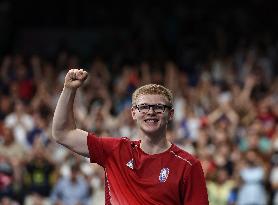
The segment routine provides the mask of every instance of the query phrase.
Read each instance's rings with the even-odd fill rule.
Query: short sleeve
[[[185,179],[185,188],[184,205],[207,205],[209,204],[207,191],[205,179],[204,175],[200,162],[197,160],[192,166],[192,167],[189,173]]]
[[[103,167],[105,167],[105,163],[111,154],[114,149],[119,145],[120,141],[120,139],[119,138],[105,137],[98,137],[93,133],[89,133],[87,137],[87,146],[88,146],[90,162],[92,163],[96,163]]]

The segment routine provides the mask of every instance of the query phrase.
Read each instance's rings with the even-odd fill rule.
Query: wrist
[[[64,85],[63,90],[65,92],[77,92],[75,91],[79,88],[76,88]]]

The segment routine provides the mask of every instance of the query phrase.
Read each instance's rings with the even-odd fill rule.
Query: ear
[[[173,118],[174,116],[174,109],[173,108],[168,112],[168,117],[170,122]]]
[[[131,109],[131,113],[133,120],[136,120],[136,110],[133,106]]]

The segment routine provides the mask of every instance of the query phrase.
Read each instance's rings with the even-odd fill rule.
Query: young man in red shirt
[[[199,161],[188,153],[179,148],[166,139],[166,133],[168,122],[173,119],[174,111],[172,105],[173,98],[171,91],[161,85],[151,84],[140,87],[133,93],[132,102],[131,114],[138,126],[139,132],[138,141],[132,141],[127,138],[98,137],[94,133],[90,133],[76,128],[74,120],[73,107],[74,100],[77,88],[79,88],[87,77],[87,72],[80,69],[72,69],[67,74],[65,78],[64,88],[59,99],[54,115],[52,132],[55,140],[73,151],[89,158],[92,163],[97,163],[104,168],[106,176],[105,198],[106,204],[119,205],[195,205],[208,205],[208,199],[204,175]]]

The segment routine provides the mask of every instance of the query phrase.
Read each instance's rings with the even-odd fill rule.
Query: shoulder
[[[60,187],[65,187],[69,186],[69,183],[70,179],[69,181],[68,176],[61,176],[58,180],[55,186],[59,187],[62,188]]]
[[[110,144],[111,146],[120,145],[120,144],[125,145],[132,145],[136,143],[136,141],[132,141],[127,137],[121,137],[103,136],[98,136],[94,133],[88,133],[87,140],[90,145],[92,142],[96,143],[94,142],[105,144]]]
[[[118,137],[119,143],[122,147],[125,147],[129,149],[131,148],[140,147],[140,141],[132,140],[127,137],[120,137],[119,139]]]
[[[196,163],[200,161],[194,156],[188,152],[182,149],[176,145],[173,145],[173,149],[170,151],[176,158],[182,162],[182,161],[188,165],[192,166]]]
[[[140,145],[140,141],[132,140],[130,138],[126,137],[120,137],[119,139],[124,143],[132,145]]]

